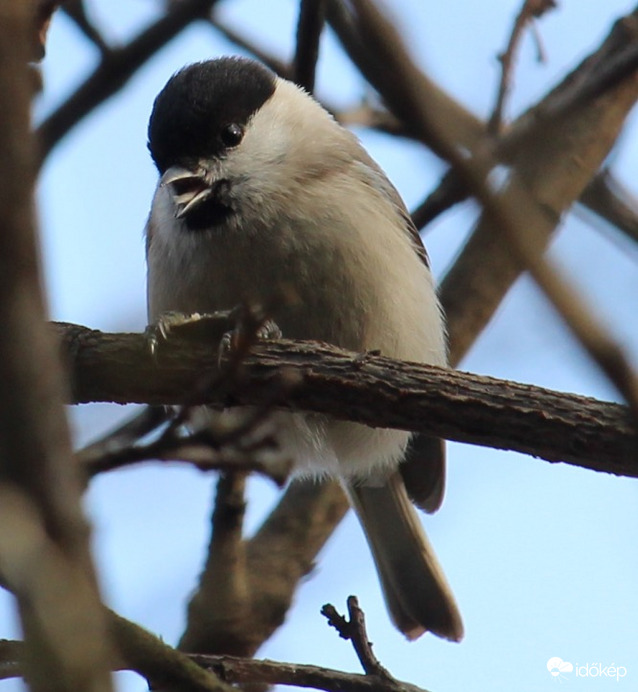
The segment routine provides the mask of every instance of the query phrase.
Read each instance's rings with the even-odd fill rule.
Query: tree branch
[[[635,243],[638,243],[638,197],[618,180],[608,168],[604,168],[599,174],[595,176],[585,189],[580,200],[583,205],[619,230]]]
[[[525,28],[536,18],[540,18],[546,12],[556,7],[556,0],[525,0],[514,22],[507,48],[498,57],[501,64],[501,77],[496,102],[491,116],[486,127],[489,133],[496,135],[500,132],[502,126],[504,105],[511,87],[513,66],[516,52]]]
[[[324,22],[325,8],[325,0],[300,0],[300,6],[296,40],[296,49],[294,61],[294,82],[303,87],[311,94],[314,90],[316,65],[319,53],[319,44]]]
[[[253,618],[249,576],[247,566],[246,547],[242,533],[245,508],[245,473],[229,473],[221,476],[217,484],[217,494],[212,520],[212,534],[206,562],[196,591],[189,602],[187,627],[179,642],[178,649],[190,653],[213,653],[221,651],[239,655],[244,653],[245,632],[250,630],[250,625]]]
[[[360,607],[356,596],[348,596],[347,603],[349,619],[341,616],[332,604],[327,604],[322,607],[321,614],[326,617],[330,626],[334,627],[343,639],[350,640],[361,665],[367,675],[374,675],[387,683],[394,684],[395,680],[387,670],[376,657],[372,650],[372,644],[369,640],[365,622],[365,616],[363,611]]]
[[[530,173],[547,175],[547,168],[556,152],[546,152],[541,161],[536,154],[515,165],[505,184],[496,192],[487,180],[496,163],[488,151],[475,150],[470,158],[458,150],[457,128],[448,124],[432,106],[427,82],[419,83],[420,73],[411,60],[399,36],[387,19],[370,4],[352,0],[357,12],[356,22],[362,37],[362,45],[375,46],[374,54],[370,53],[366,66],[369,77],[385,95],[391,108],[402,115],[419,136],[449,161],[483,206],[483,219],[487,225],[490,242],[506,249],[504,256],[512,267],[529,271],[576,337],[622,395],[627,399],[638,421],[638,379],[619,344],[615,342],[580,296],[543,255],[549,232],[557,221],[552,214],[552,202],[558,205],[576,199],[565,194],[574,192],[574,180],[563,182],[563,198],[557,198],[556,191],[541,188],[547,183],[534,180],[537,188],[529,191]],[[580,116],[576,110],[561,111],[563,118],[549,124],[542,145],[536,144],[537,148],[543,148],[551,130],[565,141],[568,137],[567,127],[573,128],[578,124],[565,115]],[[602,74],[608,75],[608,69],[594,65],[593,76],[581,90],[567,89],[567,94],[561,93],[559,103],[566,99],[573,104],[584,102],[573,95],[589,94],[590,85]],[[638,79],[634,74],[625,86],[624,93],[616,94],[631,104],[638,95]],[[573,165],[571,161],[562,159],[562,150],[553,162],[559,172]],[[579,185],[586,186],[585,174],[594,175],[581,165]],[[482,266],[489,265],[492,257],[483,255]],[[386,67],[385,71],[378,69],[378,60]],[[621,48],[621,55],[635,46]]]
[[[0,0],[0,192],[0,423],[0,566],[4,583],[14,588],[26,643],[26,667],[31,689],[35,692],[105,692],[111,689],[107,663],[108,645],[89,548],[88,528],[82,513],[77,469],[72,463],[70,439],[63,408],[66,391],[52,333],[47,329],[41,286],[33,198],[35,172],[33,139],[30,131],[31,83],[27,63],[33,57],[32,50],[36,3]]]
[[[110,50],[102,55],[102,60],[96,69],[68,100],[46,118],[37,130],[40,146],[40,156],[43,161],[51,151],[74,126],[98,105],[119,91],[143,64],[190,23],[207,15],[217,0],[184,0],[171,4],[166,14],[123,48]]]
[[[537,106],[519,118],[499,145],[496,155],[511,165],[539,205],[533,219],[538,243],[547,245],[562,215],[580,195],[611,149],[638,94],[638,81],[633,77],[617,84],[615,88],[569,112],[568,116],[554,120],[539,114],[546,112],[557,112],[551,104],[555,99],[561,100],[563,91],[573,93],[572,86],[586,79],[602,58],[620,52],[636,38],[623,24],[617,24],[601,47],[569,76]],[[441,284],[440,295],[448,320],[452,364],[458,363],[482,330],[489,322],[505,294],[524,269],[520,261],[513,257],[510,247],[494,230],[493,220],[489,214],[483,214],[466,245]]]
[[[163,344],[158,359],[154,361],[142,334],[107,334],[74,325],[56,325],[71,369],[74,402],[107,401],[122,403],[179,404],[183,402],[218,404],[261,404],[267,397],[271,404],[324,413],[374,426],[401,428],[463,442],[519,451],[543,458],[621,475],[638,476],[635,457],[637,437],[626,407],[571,394],[421,364],[407,363],[369,354],[355,354],[329,345],[284,340],[258,343],[244,361],[240,380],[232,391],[222,389],[193,400],[192,393],[200,379],[216,371],[216,349],[204,343],[173,338]],[[272,382],[282,378],[292,378],[297,386],[286,388],[281,400],[273,400]]]

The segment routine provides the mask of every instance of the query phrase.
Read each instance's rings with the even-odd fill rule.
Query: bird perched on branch
[[[229,309],[241,303],[265,305],[285,337],[325,341],[358,352],[377,349],[389,357],[439,365],[447,364],[444,325],[425,251],[399,194],[352,133],[341,127],[310,95],[255,61],[232,57],[201,62],[185,67],[171,78],[156,99],[149,124],[149,149],[160,175],[147,226],[148,320],[157,321],[165,312],[204,313]],[[407,453],[411,456],[411,493],[422,507],[431,511],[439,507],[443,494],[444,446],[440,440],[417,439],[408,451],[409,432],[379,429],[314,414],[276,412],[282,445],[294,451],[297,473],[340,478],[364,530],[376,564],[389,612],[397,628],[412,640],[427,631],[451,640],[460,640],[464,630],[454,599],[418,519],[399,471]],[[422,471],[414,473],[418,455]]]

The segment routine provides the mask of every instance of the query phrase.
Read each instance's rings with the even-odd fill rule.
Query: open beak
[[[206,171],[202,170],[194,171],[178,166],[173,166],[164,173],[161,182],[161,186],[170,186],[171,191],[176,208],[175,217],[179,219],[185,216],[208,199],[213,193],[213,188],[211,182],[208,178]]]

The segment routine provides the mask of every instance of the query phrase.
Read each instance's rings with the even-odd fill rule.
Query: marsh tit
[[[341,127],[310,95],[255,61],[232,57],[195,63],[174,74],[156,99],[149,124],[149,149],[160,175],[147,226],[148,317],[154,323],[166,312],[203,313],[230,309],[242,303],[265,305],[286,338],[324,341],[355,351],[379,350],[388,357],[446,366],[444,325],[425,251],[400,195],[351,132]],[[297,474],[337,477],[345,488],[371,548],[390,615],[398,629],[412,640],[427,631],[451,640],[460,640],[464,632],[457,606],[408,496],[400,471],[411,436],[405,431],[373,428],[315,414],[275,412],[282,445],[294,451]],[[438,439],[410,449],[413,458],[421,450],[423,474],[434,478],[420,498],[422,506],[437,508],[443,492],[444,446]],[[421,483],[413,465],[411,476]]]

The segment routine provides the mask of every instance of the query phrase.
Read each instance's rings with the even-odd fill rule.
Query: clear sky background
[[[483,691],[546,692],[560,683],[547,673],[547,659],[557,656],[578,665],[597,663],[626,667],[627,676],[621,681],[564,676],[562,690],[638,690],[637,482],[494,450],[450,443],[447,498],[440,513],[423,521],[459,602],[467,631],[462,644],[451,644],[427,635],[411,645],[388,622],[370,556],[359,527],[351,515],[343,522],[298,593],[284,627],[259,652],[264,657],[359,671],[353,651],[325,623],[318,610],[328,601],[343,609],[349,593],[360,596],[377,656],[395,676],[436,692]],[[106,330],[142,330],[145,325],[145,270],[142,231],[157,177],[146,150],[146,125],[154,97],[171,74],[188,62],[238,51],[204,24],[190,28],[141,69],[126,87],[88,118],[53,152],[42,173],[38,193],[44,263],[52,317]],[[118,611],[174,643],[183,628],[185,603],[195,584],[205,554],[214,478],[185,468],[150,465],[97,478],[87,496],[86,507],[94,527],[94,547],[106,600]],[[418,61],[457,98],[482,117],[490,113],[498,78],[496,55],[504,46],[521,0],[463,1],[395,0],[389,3]],[[467,370],[607,399],[616,397],[528,278],[520,279],[461,367]],[[590,226],[584,212],[567,217],[550,251],[638,363],[638,248],[604,225]],[[614,19],[633,9],[628,0],[565,0],[539,24],[549,63],[538,65],[529,35],[522,46],[509,113],[514,116],[541,96],[606,35]],[[36,108],[37,120],[62,101],[97,64],[98,54],[60,12],[53,21],[44,65],[45,91]],[[220,15],[283,59],[292,53],[297,3],[290,0],[229,0],[219,4]],[[412,207],[440,178],[443,166],[423,148],[378,134],[358,133]],[[367,91],[329,33],[324,34],[316,90],[333,104],[354,105]],[[154,18],[155,3],[148,0],[88,0],[95,17],[113,43],[124,42]],[[437,277],[441,277],[455,256],[477,213],[469,202],[435,222],[424,236]],[[93,405],[70,411],[77,442],[85,442],[131,413],[129,408]],[[612,159],[615,171],[631,186],[638,177],[638,133],[632,117]],[[250,484],[247,530],[252,532],[277,499],[277,490],[256,478]],[[0,637],[16,636],[16,622],[10,597],[0,596]],[[144,682],[132,674],[118,674],[119,690],[143,690]],[[0,683],[0,690],[22,689],[18,683]]]

